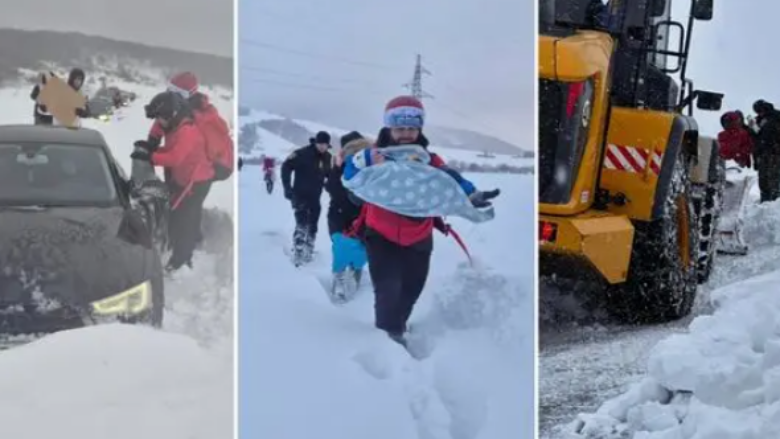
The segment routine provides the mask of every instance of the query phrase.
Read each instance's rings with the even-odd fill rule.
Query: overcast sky
[[[416,53],[422,54],[424,64],[434,75],[424,78],[424,88],[436,97],[426,102],[430,123],[466,128],[495,135],[527,149],[533,148],[534,40],[534,2],[526,0],[426,0],[376,1],[354,0],[239,0],[239,24],[240,102],[248,106],[284,112],[297,117],[326,121],[348,129],[356,126],[380,126],[384,105],[390,98],[407,91],[400,86],[412,78]],[[247,41],[275,47],[261,47]]]
[[[57,31],[74,31],[121,40],[232,57],[233,53],[233,0],[4,0],[6,4],[0,13],[0,27],[7,27],[27,29],[43,29]]]
[[[724,93],[724,111],[740,109],[747,115],[752,113],[752,102],[761,98],[768,100],[780,108],[780,88],[778,84],[778,71],[773,64],[777,48],[777,41],[768,33],[777,26],[777,17],[780,12],[780,3],[775,0],[753,0],[749,2],[724,0],[715,2],[714,17],[710,22],[695,22],[691,50],[691,62],[689,76],[693,81],[696,88]],[[719,120],[721,112],[708,112],[697,110],[695,114],[702,133],[713,136],[721,130]],[[687,20],[689,2],[677,2],[673,12],[677,20]]]

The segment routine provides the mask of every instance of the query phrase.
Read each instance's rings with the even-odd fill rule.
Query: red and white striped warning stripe
[[[650,151],[646,149],[620,145],[608,144],[604,160],[604,167],[608,169],[633,173],[639,173],[644,172],[648,159],[650,159],[650,169],[654,174],[659,175],[662,161],[663,153],[658,151],[653,151],[652,158]]]

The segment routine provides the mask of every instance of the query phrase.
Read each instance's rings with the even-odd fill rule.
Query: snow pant
[[[347,236],[343,233],[338,232],[331,234],[332,246],[332,273],[340,273],[350,267],[356,271],[362,270],[367,262],[367,259],[365,247],[360,240]]]
[[[171,211],[169,222],[169,236],[173,252],[168,264],[171,269],[179,269],[182,265],[191,263],[192,256],[201,238],[201,224],[204,202],[210,190],[212,182],[195,183],[192,187],[192,193],[185,196],[176,209]]]
[[[430,245],[426,248],[404,247],[391,242],[375,233],[371,233],[366,238],[366,247],[370,274],[374,288],[375,300],[375,326],[391,335],[400,335],[407,331],[406,324],[412,313],[413,309],[423,290],[428,276],[432,251]]]
[[[266,185],[267,192],[270,194],[272,193],[274,184],[274,177],[272,173],[265,172],[264,176],[264,180]]]
[[[756,159],[756,167],[758,174],[758,183],[761,195],[760,202],[770,202],[780,198],[780,156],[772,154],[764,154]]]
[[[321,208],[319,199],[311,200],[296,200],[293,205],[296,226],[293,236],[293,247],[294,257],[296,262],[305,262],[311,259],[318,230],[318,224],[321,213]]]

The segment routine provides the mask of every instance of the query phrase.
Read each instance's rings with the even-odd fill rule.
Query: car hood
[[[146,268],[149,250],[124,238],[122,231],[126,226],[127,218],[124,208],[63,208],[21,209],[0,207],[0,303],[8,304],[27,300],[33,293],[68,304],[81,305],[122,292],[146,280]]]

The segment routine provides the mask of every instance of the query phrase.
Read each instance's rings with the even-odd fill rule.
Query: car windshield
[[[105,153],[99,147],[67,144],[20,143],[16,144],[0,143],[0,206],[113,206],[119,203],[116,189]]]

